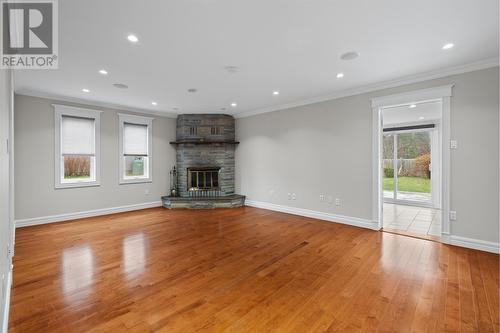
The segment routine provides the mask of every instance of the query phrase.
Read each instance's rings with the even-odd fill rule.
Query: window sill
[[[100,183],[98,182],[78,182],[76,183],[63,183],[57,184],[55,185],[55,189],[75,188],[90,187],[96,187],[100,186]]]
[[[147,183],[152,183],[152,179],[150,178],[138,178],[134,179],[120,179],[120,180],[119,184],[122,185],[130,184]]]

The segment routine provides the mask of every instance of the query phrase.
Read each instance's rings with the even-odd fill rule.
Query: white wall
[[[11,251],[13,244],[13,226],[11,192],[12,194],[10,155],[12,150],[10,144],[12,141],[10,136],[12,119],[12,108],[13,98],[11,80],[11,71],[2,69],[0,72],[0,279],[0,331],[6,331],[7,320],[8,316],[8,295],[10,294],[11,274]],[[7,144],[9,139],[9,147]]]
[[[451,153],[451,209],[457,211],[457,221],[452,221],[451,230],[452,235],[499,243],[499,71],[496,67],[487,69],[349,97],[238,119],[236,123],[237,140],[241,142],[236,151],[236,175],[237,193],[245,194],[251,200],[365,219],[372,219],[371,207],[372,203],[372,113],[370,98],[455,83],[451,100],[451,138],[458,140],[459,149]],[[318,201],[320,193],[341,199],[341,206]],[[287,193],[296,193],[296,200],[288,200]]]
[[[159,202],[162,195],[167,195],[169,188],[169,170],[175,163],[175,149],[168,143],[175,140],[176,119],[147,115],[154,118],[153,123],[153,183],[119,185],[119,169],[118,112],[131,114],[131,112],[107,109],[34,97],[15,95],[15,144],[16,194],[15,217],[16,221],[41,217],[154,202]],[[101,185],[97,187],[54,189],[54,112],[53,103],[104,110],[101,116]],[[145,195],[145,190],[149,190],[149,195]]]

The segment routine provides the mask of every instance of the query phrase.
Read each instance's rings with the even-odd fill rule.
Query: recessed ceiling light
[[[237,72],[238,71],[238,67],[236,66],[227,66],[223,68],[229,73],[233,74]]]
[[[120,89],[127,89],[128,87],[127,85],[120,83],[114,83],[113,86]]]
[[[187,90],[189,93],[193,93],[197,92],[197,89],[193,88],[191,88]]]
[[[108,73],[105,69],[101,69],[100,71],[99,69],[99,73],[103,75],[107,75]]]
[[[278,95],[280,94],[279,91],[273,91],[273,95],[277,96]]]
[[[415,108],[418,106],[416,104],[413,104],[409,105],[409,108]]]
[[[132,34],[131,34],[127,36],[127,39],[131,42],[135,43],[138,42],[138,37]]]
[[[89,93],[91,91],[89,89],[85,88],[83,88],[82,91],[86,93]]]
[[[345,53],[340,56],[340,59],[345,60],[351,60],[355,59],[361,55],[358,52],[354,51],[350,51]]]
[[[343,78],[344,76],[344,74],[342,73],[338,73],[336,76],[336,78]]]
[[[418,120],[424,120],[426,118],[422,116],[418,118],[420,119]]]
[[[150,103],[154,106],[157,106],[158,104],[158,103],[154,101]]]
[[[447,50],[453,48],[454,46],[454,44],[452,43],[447,43],[443,45],[442,48],[443,50]]]
[[[231,104],[232,107],[237,107],[237,103],[234,102],[232,103]]]

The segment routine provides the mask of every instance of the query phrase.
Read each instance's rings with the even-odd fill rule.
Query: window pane
[[[397,199],[411,201],[431,201],[431,191],[430,166],[430,131],[414,131],[416,132],[399,133],[398,138],[397,150],[398,156],[398,171],[397,194]]]
[[[124,123],[123,132],[123,153],[127,155],[148,155],[148,125],[140,125],[136,124]]]
[[[61,143],[63,155],[69,154],[74,155],[95,155],[95,134],[94,127],[95,119],[66,116],[62,116],[62,143]]]
[[[63,169],[62,182],[66,183],[95,181],[95,157],[86,155],[82,156],[76,156],[63,156]]]
[[[149,178],[148,171],[148,157],[140,156],[123,156],[124,164],[124,179],[145,178]]]
[[[383,134],[383,176],[384,176],[383,180],[384,198],[394,199],[394,138],[394,134]]]

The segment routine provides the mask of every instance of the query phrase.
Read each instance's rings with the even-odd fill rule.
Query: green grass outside
[[[90,177],[90,175],[82,175],[78,176],[64,176],[64,179],[89,179]]]
[[[412,192],[431,193],[431,186],[430,179],[418,177],[398,177],[398,191],[407,192]],[[394,178],[384,178],[384,190],[389,191],[393,191],[393,184]]]

